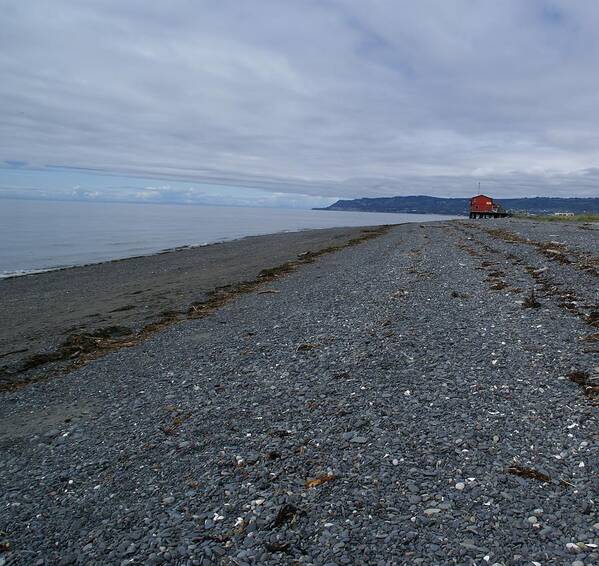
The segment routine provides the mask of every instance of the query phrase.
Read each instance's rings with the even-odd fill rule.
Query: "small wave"
[[[74,266],[67,265],[63,266],[39,269],[28,269],[9,271],[4,271],[0,273],[0,279],[5,279],[18,277],[47,272],[59,270],[68,268]]]

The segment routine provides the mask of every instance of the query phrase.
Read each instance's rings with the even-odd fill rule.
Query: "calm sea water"
[[[436,215],[395,214],[204,206],[35,201],[0,199],[0,278],[14,275],[154,253],[166,249],[187,245],[199,245],[240,238],[246,236],[316,228],[386,224],[447,218]]]

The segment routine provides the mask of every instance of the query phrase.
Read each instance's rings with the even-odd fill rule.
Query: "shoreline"
[[[246,292],[325,253],[330,253],[382,233],[387,228],[383,226],[313,229],[254,236],[196,246],[185,246],[150,254],[0,279],[0,304],[7,322],[0,330],[0,390],[39,380],[63,371],[67,367],[76,367],[102,353],[135,343],[182,319],[197,317],[240,292]]]
[[[242,209],[239,218],[233,218],[229,209],[211,210],[210,206],[192,213],[176,211],[164,219],[155,217],[160,212],[153,209],[140,214],[138,210],[102,209],[93,211],[89,219],[89,229],[85,222],[71,223],[68,216],[81,212],[77,207],[72,207],[47,210],[38,206],[21,210],[18,206],[10,217],[10,209],[3,212],[7,217],[2,224],[6,247],[0,255],[0,280],[132,258],[149,256],[182,248],[203,246],[251,237],[318,229],[341,228],[355,228],[375,225],[448,219],[437,215],[386,215],[358,213],[349,216],[317,213],[310,211],[281,210],[261,216],[253,209]],[[41,213],[50,214],[51,220],[41,224],[35,220]],[[127,222],[126,214],[131,215],[131,223]],[[27,221],[34,223],[30,228]]]
[[[150,252],[146,254],[142,254],[77,264],[52,267],[29,270],[21,272],[5,272],[0,274],[0,281],[17,278],[33,276],[51,272],[65,271],[74,269],[115,263],[167,254],[177,252],[218,245],[233,242],[241,241],[250,238],[263,237],[280,234],[292,234],[309,231],[313,231],[337,229],[338,228],[306,228],[295,230],[284,230],[260,234],[255,234],[243,236],[203,243],[182,245]],[[350,229],[366,229],[374,227],[379,225],[368,225],[357,227],[338,227],[341,229],[345,228]]]

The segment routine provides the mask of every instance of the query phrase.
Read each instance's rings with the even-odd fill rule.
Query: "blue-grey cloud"
[[[51,164],[169,181],[258,188],[284,194],[341,197],[423,193],[454,196],[469,194],[479,180],[502,196],[567,195],[599,196],[599,75],[595,70],[599,59],[599,4],[590,1],[544,0],[491,2],[418,0],[414,1],[287,0],[152,3],[139,0],[24,2],[14,0],[4,3],[0,31],[0,159],[9,168],[42,167]]]

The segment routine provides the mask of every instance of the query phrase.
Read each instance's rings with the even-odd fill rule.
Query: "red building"
[[[508,216],[508,214],[499,203],[495,203],[491,197],[481,194],[470,198],[470,218],[502,218]]]

